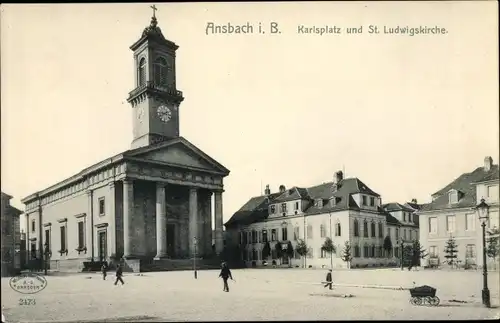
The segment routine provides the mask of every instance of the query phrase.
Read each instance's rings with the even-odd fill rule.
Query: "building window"
[[[362,205],[365,206],[367,205],[367,196],[363,195],[362,196]]]
[[[432,258],[437,258],[438,256],[438,251],[437,246],[430,246],[429,249],[429,257]]]
[[[271,241],[276,241],[277,239],[277,233],[276,229],[272,229],[271,234]]]
[[[248,245],[252,244],[252,232],[250,231],[246,233],[247,235],[247,243]]]
[[[286,213],[287,209],[286,207],[286,203],[282,203],[281,206],[281,212]]]
[[[80,221],[79,223],[78,221],[78,248],[80,249],[84,247],[85,246],[84,237],[84,222]]]
[[[497,185],[489,185],[491,186],[487,186],[487,197],[490,198],[498,199],[499,193],[499,186]]]
[[[307,258],[308,256],[308,258],[312,258],[314,257],[314,253],[312,248],[308,248]]]
[[[139,86],[144,86],[146,83],[146,60],[145,58],[141,58],[139,63],[138,74],[138,80]]]
[[[370,197],[370,206],[375,206],[375,198],[374,197]]]
[[[375,245],[372,245],[371,248],[371,256],[373,259],[376,255],[375,256],[376,249]]]
[[[429,233],[436,234],[437,232],[437,218],[435,217],[430,217],[429,220]]]
[[[276,209],[275,205],[271,205],[270,208],[270,213],[273,214],[275,213]]]
[[[239,233],[240,239],[239,238],[240,242],[240,245],[244,245],[245,244],[244,239],[244,233],[240,231]]]
[[[397,241],[399,238],[399,230],[400,229],[396,228],[395,233],[396,233],[396,237],[395,237]]]
[[[378,237],[382,238],[383,236],[383,226],[381,222],[379,222],[378,225]]]
[[[453,191],[450,191],[448,196],[449,198],[449,204],[454,204],[458,202],[458,192],[455,190],[451,190]]]
[[[357,219],[354,219],[354,235],[355,237],[359,237],[359,223]]]
[[[364,258],[368,258],[369,256],[369,247],[366,245],[364,245],[363,250],[363,256]]]
[[[251,234],[252,238],[252,242],[253,244],[257,243],[258,238],[257,237],[257,232],[254,230],[252,230]]]
[[[387,234],[390,238],[391,236],[391,228],[387,228]]]
[[[400,258],[400,249],[399,247],[395,247],[394,249],[394,253],[395,257]]]
[[[34,232],[36,231],[36,221],[34,220],[32,220],[31,225],[31,231]]]
[[[36,259],[37,258],[36,247],[36,243],[31,243],[31,250],[30,248],[31,253],[31,257],[32,259]]]
[[[312,225],[308,225],[307,228],[307,239],[312,239],[313,237],[313,229]]]
[[[268,242],[267,230],[262,230],[262,242],[264,243]]]
[[[166,59],[162,57],[159,57],[155,60],[153,69],[154,71],[154,80],[155,84],[162,86],[166,85],[167,83],[167,73],[168,67]]]
[[[466,216],[466,230],[469,231],[475,231],[475,224],[476,224],[475,220],[476,218],[474,213],[464,215]]]
[[[335,236],[341,236],[341,225],[340,223],[336,223],[335,228]]]
[[[283,228],[282,229],[282,240],[284,241],[288,240],[287,237],[287,228],[285,227]]]
[[[320,249],[320,258],[326,258],[327,256],[327,252],[321,248]]]
[[[368,224],[366,220],[365,219],[363,225],[364,237],[368,237],[369,236],[368,233]]]
[[[409,239],[412,240],[413,240],[413,231],[411,230],[409,230]]]
[[[403,222],[406,222],[406,212],[403,212]]]
[[[65,251],[67,249],[66,242],[66,228],[65,226],[61,226],[60,229],[60,241],[61,251]]]
[[[320,227],[320,237],[323,238],[326,236],[326,230],[325,225],[321,224]]]
[[[447,216],[447,232],[455,232],[455,223],[456,217],[453,215],[449,216]]]
[[[299,227],[295,227],[294,230],[294,239],[296,242],[299,238],[300,234],[300,229]]]
[[[357,245],[355,245],[354,248],[354,256],[355,258],[359,258],[360,256],[360,247]]]
[[[298,210],[299,208],[299,202],[295,202],[295,210]]]
[[[252,253],[252,260],[254,260],[258,261],[259,259],[258,260],[258,255],[257,250],[253,250]]]
[[[466,245],[466,253],[465,257],[468,258],[476,258],[476,246],[473,244],[468,244],[470,245]]]
[[[100,197],[98,200],[99,214],[101,216],[105,215],[105,199],[104,197]]]
[[[46,229],[45,232],[45,243],[44,243],[47,247],[48,250],[50,250],[50,229]]]
[[[374,222],[372,220],[371,225],[371,237],[376,237],[376,226]]]

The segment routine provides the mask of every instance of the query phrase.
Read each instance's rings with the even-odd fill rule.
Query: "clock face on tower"
[[[160,105],[157,109],[157,114],[161,121],[165,123],[169,121],[171,119],[172,115],[171,111],[168,107],[164,105]]]

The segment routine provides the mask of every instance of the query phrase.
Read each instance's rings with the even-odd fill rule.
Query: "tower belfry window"
[[[138,80],[139,86],[142,86],[146,84],[146,59],[144,58],[143,57],[140,61],[138,71]]]
[[[159,57],[155,60],[154,65],[154,81],[156,85],[165,86],[167,83],[167,75],[168,65],[166,59],[162,57]]]

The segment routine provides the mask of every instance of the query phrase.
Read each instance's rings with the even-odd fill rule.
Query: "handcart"
[[[440,298],[436,296],[436,289],[430,286],[425,285],[410,289],[411,298],[410,299],[410,304],[420,306],[427,304],[431,306],[438,306],[440,302]]]

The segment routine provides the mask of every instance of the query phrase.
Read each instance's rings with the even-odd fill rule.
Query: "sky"
[[[432,194],[460,175],[482,165],[485,156],[492,156],[495,164],[499,161],[498,15],[497,2],[406,2],[230,3],[156,3],[158,22],[165,36],[180,46],[177,52],[177,88],[183,91],[185,99],[181,106],[180,134],[231,171],[224,183],[223,211],[225,222],[251,197],[260,195],[267,183],[274,193],[279,185],[307,187],[331,181],[336,171],[344,169],[346,177],[357,177],[382,196],[383,202],[429,201]],[[2,4],[1,14],[1,189],[14,197],[11,204],[24,210],[21,199],[79,172],[83,168],[128,149],[132,140],[132,107],[125,101],[134,84],[133,56],[129,46],[139,39],[153,12],[148,3],[132,4]],[[281,34],[205,34],[208,22],[216,24],[278,24]],[[448,32],[442,35],[367,34],[368,25],[392,27],[443,26]],[[342,34],[298,34],[300,25],[341,28]],[[346,27],[364,27],[362,34],[346,34]]]

